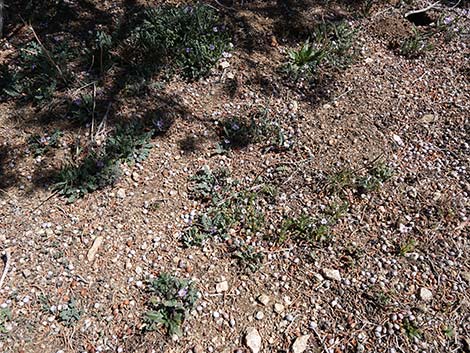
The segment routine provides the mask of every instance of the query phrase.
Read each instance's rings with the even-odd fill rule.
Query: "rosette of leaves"
[[[182,332],[181,327],[189,312],[194,306],[198,298],[197,290],[193,282],[175,277],[168,274],[161,274],[158,278],[150,282],[149,291],[155,294],[151,298],[148,304],[150,310],[145,313],[144,322],[145,320],[147,330],[155,330],[158,326],[162,326],[166,328],[169,335],[176,335],[181,336]]]

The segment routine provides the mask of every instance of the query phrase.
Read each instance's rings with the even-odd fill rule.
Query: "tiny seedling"
[[[409,320],[405,320],[403,324],[403,327],[407,336],[411,339],[418,338],[416,339],[420,339],[422,338],[422,334],[420,329],[411,322]]]
[[[399,254],[402,256],[406,256],[408,253],[413,252],[416,246],[416,240],[412,238],[409,239],[399,247]]]
[[[198,298],[198,293],[194,283],[187,280],[183,280],[167,274],[162,274],[157,278],[149,283],[149,291],[155,295],[150,299],[148,305],[151,309],[146,312],[144,318],[147,330],[154,330],[161,325],[167,329],[169,335],[174,335],[181,336],[182,332],[181,327],[185,320],[189,311],[193,308]]]

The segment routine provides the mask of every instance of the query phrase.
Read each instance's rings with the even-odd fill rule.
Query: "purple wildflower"
[[[213,32],[218,32],[218,30],[219,30],[217,26],[214,26],[213,28]]]
[[[211,51],[215,50],[215,46],[212,44],[211,45],[210,43],[209,48]]]
[[[99,169],[102,169],[104,166],[104,162],[102,160],[98,160],[96,163],[96,167]]]
[[[187,288],[183,288],[179,290],[177,294],[179,296],[177,297],[183,298],[187,295],[188,291]]]
[[[231,124],[231,129],[235,131],[236,131],[240,129],[240,126],[235,122]]]
[[[162,119],[156,119],[152,121],[154,122],[153,123],[156,129],[160,131],[163,131],[164,127],[164,123]]]
[[[77,106],[81,105],[82,101],[82,100],[81,98],[77,98],[73,100],[73,104],[77,105]]]
[[[190,49],[189,47],[185,49],[185,52],[189,54],[191,51],[191,47]]]

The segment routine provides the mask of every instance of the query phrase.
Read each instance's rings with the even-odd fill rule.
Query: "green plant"
[[[282,243],[289,239],[293,238],[310,242],[322,241],[321,242],[329,240],[331,236],[330,227],[327,220],[323,219],[319,221],[316,217],[312,217],[307,215],[301,215],[298,217],[290,217],[283,220],[278,233],[278,242]]]
[[[157,71],[161,69],[167,70],[167,74],[179,73],[189,79],[196,79],[206,75],[209,71],[221,57],[224,52],[230,50],[230,37],[224,25],[216,12],[211,6],[197,4],[199,5],[182,7],[168,6],[146,10],[143,15],[143,23],[133,31],[130,40],[131,47],[138,53],[136,65],[143,70]]]
[[[220,193],[229,183],[229,172],[225,169],[219,169],[212,172],[208,166],[204,166],[203,168],[196,172],[196,174],[190,178],[190,184],[189,189],[190,197],[197,200],[207,201],[211,199],[215,202],[218,202]]]
[[[155,130],[151,129],[145,129],[140,124],[134,123],[117,127],[113,134],[107,138],[103,146],[88,153],[83,160],[77,163],[71,163],[62,168],[53,187],[61,195],[67,197],[69,203],[87,194],[113,184],[118,180],[121,175],[121,170],[119,164],[123,162],[130,164],[141,161],[147,158],[150,150],[153,145],[149,142]]]
[[[161,274],[158,278],[150,282],[149,291],[155,294],[149,301],[148,305],[151,309],[145,313],[146,330],[154,330],[157,326],[162,325],[167,329],[170,335],[182,335],[181,327],[188,313],[194,306],[198,298],[197,290],[194,284],[187,280],[183,280],[167,274]]]
[[[187,246],[196,245],[200,245],[208,238],[213,237],[228,238],[230,229],[236,230],[239,233],[253,234],[259,231],[262,227],[264,223],[264,216],[259,205],[259,196],[261,192],[255,192],[250,189],[234,190],[239,183],[229,178],[227,173],[223,172],[223,177],[215,179],[209,169],[204,169],[195,175],[198,182],[194,183],[194,176],[192,188],[200,198],[206,201],[206,207],[195,218],[192,225],[182,232],[182,242]]]
[[[67,63],[72,55],[72,51],[65,41],[56,41],[49,50],[35,42],[30,42],[21,48],[20,47],[17,65],[13,69],[3,64],[0,70],[2,77],[0,80],[0,87],[4,93],[11,97],[31,100],[37,103],[49,100],[51,99],[59,86],[66,86],[71,77],[71,75],[67,67]]]
[[[238,264],[244,272],[245,271],[256,272],[261,266],[265,255],[261,252],[257,252],[254,247],[247,245],[239,245],[234,251],[232,256],[237,260]]]
[[[301,47],[297,50],[288,50],[288,62],[282,66],[282,71],[295,80],[302,78],[311,78],[317,71],[320,66],[324,64],[337,68],[346,68],[352,61],[353,57],[353,53],[352,49],[355,32],[347,22],[341,22],[337,23],[331,22],[324,22],[316,26],[310,40],[303,43]]]
[[[46,132],[46,134],[42,136],[37,134],[33,135],[28,138],[28,144],[31,149],[34,156],[35,157],[41,156],[45,154],[53,148],[59,147],[59,141],[63,134],[60,130],[56,130],[49,136]]]
[[[64,307],[59,313],[59,320],[66,326],[72,326],[77,322],[79,321],[82,313],[82,311],[78,309],[76,301],[72,298]]]
[[[11,312],[9,308],[0,308],[0,333],[4,334],[8,333],[7,327],[5,326],[7,322],[11,320],[12,316]]]
[[[406,256],[406,255],[414,250],[416,246],[416,240],[412,238],[411,238],[406,241],[399,246],[399,254],[402,256]]]
[[[399,54],[408,58],[415,58],[419,57],[423,55],[428,51],[433,50],[433,45],[429,43],[429,35],[426,33],[422,33],[415,27],[413,27],[413,33],[408,37],[404,40],[399,49]]]
[[[97,31],[95,38],[93,42],[91,53],[92,58],[91,60],[94,65],[96,61],[96,63],[99,68],[101,76],[111,61],[112,57],[111,51],[113,44],[113,40],[112,36],[107,33],[103,31]]]

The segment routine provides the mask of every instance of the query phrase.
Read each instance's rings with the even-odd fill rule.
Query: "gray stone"
[[[326,278],[330,280],[341,281],[341,275],[339,271],[339,270],[325,268],[324,270],[323,268],[323,273]]]
[[[425,301],[429,301],[432,300],[433,296],[432,292],[428,289],[424,287],[422,287],[421,289],[420,287],[419,296],[420,298]]]
[[[268,296],[265,294],[260,294],[257,299],[259,302],[265,306],[267,306],[269,304],[270,300],[269,296]]]

